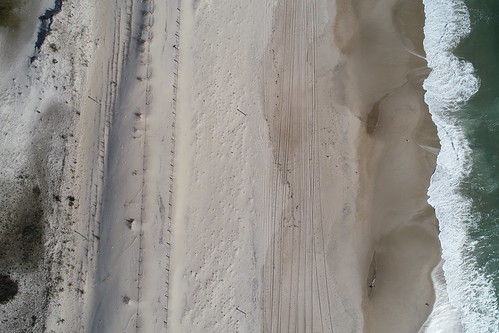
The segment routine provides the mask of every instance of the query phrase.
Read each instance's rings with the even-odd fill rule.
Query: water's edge
[[[63,0],[55,0],[54,8],[50,8],[46,10],[44,14],[39,17],[40,23],[39,31],[37,37],[35,44],[35,53],[30,59],[32,63],[36,58],[37,58],[39,51],[45,40],[47,36],[50,32],[53,21],[54,16],[61,12],[62,8],[62,4]]]
[[[422,330],[424,332],[439,332],[443,330],[455,331],[454,327],[460,322],[466,332],[491,332],[499,326],[497,317],[493,312],[498,306],[490,283],[477,267],[473,259],[466,255],[466,247],[470,246],[465,223],[473,219],[469,199],[461,194],[460,187],[463,180],[471,173],[471,151],[463,129],[455,115],[478,90],[481,84],[472,64],[455,56],[453,52],[463,38],[471,32],[471,26],[468,10],[463,0],[423,0],[425,8],[424,46],[427,56],[428,65],[432,71],[423,86],[426,92],[425,99],[438,130],[438,134],[441,144],[441,150],[438,156],[436,169],[431,179],[428,201],[435,209],[440,229],[440,238],[442,246],[443,272],[447,286],[449,305],[444,297],[439,298],[440,304],[435,304],[434,310]],[[442,286],[442,276],[434,271],[433,278],[437,294]]]

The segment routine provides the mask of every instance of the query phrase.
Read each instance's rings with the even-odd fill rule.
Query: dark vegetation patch
[[[54,133],[57,120],[64,121],[61,110],[56,107],[52,107],[43,113],[39,128],[35,128],[31,150],[27,153],[28,161],[23,169],[18,172],[14,179],[0,179],[0,274],[14,273],[21,276],[40,271],[45,258],[45,247],[47,224],[47,219],[51,212],[47,210],[47,204],[53,201],[53,179],[47,169],[52,167],[49,156],[53,156],[52,160],[58,160],[54,155],[61,152],[52,152],[54,145]],[[24,284],[20,283],[21,293]],[[60,160],[56,164],[61,165]]]
[[[9,275],[0,274],[0,304],[4,304],[8,302],[15,297],[18,292],[18,283],[15,281],[11,279]]]
[[[53,103],[42,109],[36,124],[32,129],[31,148],[27,151],[21,152],[28,158],[23,168],[16,168],[17,172],[14,178],[8,171],[12,169],[0,169],[0,275],[5,275],[18,282],[17,295],[5,305],[0,304],[0,332],[44,332],[48,305],[65,286],[61,280],[53,279],[53,275],[64,267],[68,268],[70,263],[65,262],[67,253],[60,250],[58,237],[64,228],[64,221],[67,217],[57,210],[65,206],[60,204],[65,198],[69,202],[73,202],[68,195],[61,195],[61,184],[67,154],[66,147],[68,140],[62,137],[70,134],[70,126],[74,111],[61,103]]]
[[[16,288],[4,278],[5,283],[1,285],[2,291],[1,299],[7,301],[6,305],[0,304],[1,332],[43,332],[46,315],[46,308],[49,300],[48,296],[53,287],[49,279],[50,269],[47,265],[46,243],[48,227],[47,220],[50,216],[46,203],[52,199],[47,186],[50,182],[46,177],[46,173],[42,172],[44,163],[35,152],[31,151],[27,153],[29,163],[12,178],[0,178],[0,275],[6,276],[17,283]]]
[[[55,43],[50,43],[52,44],[49,44],[50,49],[54,52],[57,52],[59,49]]]
[[[37,184],[33,184],[34,180],[23,175],[18,178],[18,183],[12,183],[4,182],[1,190],[5,191],[0,199],[0,267],[6,270],[27,271],[31,271],[37,268],[43,257],[44,247],[44,214],[42,202],[43,197],[41,188]]]

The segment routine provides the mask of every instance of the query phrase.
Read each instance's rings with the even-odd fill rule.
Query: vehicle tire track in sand
[[[315,1],[310,2],[311,7],[312,27],[311,36],[313,43],[313,54],[312,59],[313,63],[312,78],[312,92],[313,110],[312,114],[313,118],[312,145],[311,150],[313,155],[311,159],[313,172],[312,181],[313,189],[312,194],[312,202],[316,205],[316,209],[320,218],[320,244],[322,252],[322,278],[324,279],[323,286],[326,294],[319,292],[320,295],[326,295],[326,300],[323,298],[320,299],[327,304],[327,309],[326,318],[321,316],[321,321],[324,325],[324,320],[326,320],[325,326],[325,331],[329,332],[333,332],[333,325],[331,308],[330,289],[328,284],[328,280],[330,276],[327,269],[326,260],[325,240],[324,225],[322,209],[322,201],[320,195],[321,191],[320,189],[321,181],[320,177],[321,173],[319,159],[319,137],[318,109],[317,80],[316,76],[317,70],[317,58],[318,20],[317,5]],[[315,193],[320,194],[316,201],[313,196]],[[314,215],[310,219],[314,221]]]
[[[121,36],[121,32],[123,20],[121,10],[119,10],[115,17],[115,21],[113,35],[112,56],[110,61],[108,61],[106,69],[107,73],[107,78],[106,82],[114,82],[114,84],[107,84],[103,88],[105,92],[104,97],[97,100],[99,107],[98,113],[100,116],[98,120],[99,136],[99,152],[96,163],[97,167],[91,176],[91,184],[95,185],[92,190],[93,196],[92,202],[93,212],[89,217],[88,230],[87,236],[89,240],[89,252],[97,253],[98,245],[98,238],[93,236],[100,236],[100,208],[102,204],[102,187],[104,180],[104,174],[107,163],[108,148],[108,140],[109,134],[112,124],[113,113],[117,97],[117,87],[116,82],[119,82],[121,76],[122,60],[123,56],[118,49],[122,43]],[[115,7],[119,8],[116,0]],[[90,256],[89,259],[95,258]]]
[[[95,132],[98,136],[96,143],[98,154],[94,156],[91,165],[95,166],[90,174],[88,194],[88,199],[90,210],[88,217],[87,229],[85,233],[87,245],[85,250],[86,252],[86,261],[82,267],[82,277],[81,282],[85,280],[83,269],[84,265],[91,271],[96,271],[102,232],[102,211],[104,196],[106,170],[108,166],[109,144],[109,138],[113,123],[114,113],[116,107],[118,95],[118,83],[122,78],[122,74],[129,42],[129,39],[124,40],[123,35],[126,39],[126,23],[130,21],[123,13],[123,5],[116,0],[112,6],[115,10],[112,38],[112,43],[109,53],[109,59],[106,64],[102,69],[106,73],[103,82],[103,86],[92,89],[94,94],[87,97],[97,104],[97,115],[94,119],[94,124],[99,129]],[[83,293],[86,287],[84,282],[77,287]],[[81,329],[86,331],[85,324],[82,324]],[[88,315],[92,315],[91,310]]]
[[[274,27],[264,67],[265,112],[269,125],[275,164],[270,176],[271,183],[267,185],[266,193],[271,209],[266,220],[272,232],[264,272],[264,332],[295,332],[316,331],[333,332],[327,267],[325,257],[325,244],[321,203],[319,158],[318,153],[318,112],[316,68],[318,30],[317,25],[317,10],[315,2],[307,2],[300,0],[288,0],[278,4],[274,12]]]
[[[102,98],[88,97],[98,104],[98,116],[95,121],[98,129],[97,149],[99,153],[94,159],[93,163],[96,167],[92,172],[90,176],[89,189],[89,197],[88,201],[91,208],[91,212],[88,216],[87,230],[86,235],[88,243],[86,250],[87,266],[95,270],[95,259],[98,253],[99,243],[101,231],[101,214],[103,195],[103,189],[109,146],[108,138],[113,124],[114,110],[116,105],[118,93],[118,83],[121,79],[122,70],[126,56],[122,53],[127,50],[128,41],[123,41],[123,26],[127,17],[123,16],[121,7],[116,0],[115,5],[117,13],[114,18],[113,41],[111,49],[111,57],[105,68],[107,80],[104,87],[100,87],[104,93]],[[80,289],[83,290],[83,284]]]
[[[173,169],[175,149],[175,117],[179,32],[180,2],[167,3],[150,0],[114,1],[107,6],[102,18],[110,23],[102,28],[100,38],[95,41],[101,62],[95,62],[100,84],[89,89],[89,104],[96,107],[92,123],[97,138],[94,146],[100,153],[93,157],[91,180],[87,193],[89,205],[88,224],[84,230],[75,230],[86,242],[87,259],[82,266],[82,283],[77,286],[82,293],[87,292],[84,317],[80,331],[162,331],[166,326],[168,311],[171,221],[172,217]]]

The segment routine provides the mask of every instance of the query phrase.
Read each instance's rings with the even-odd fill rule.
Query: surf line
[[[40,48],[43,44],[47,36],[51,30],[51,26],[53,22],[53,17],[59,13],[62,9],[62,4],[63,0],[55,0],[54,8],[46,10],[44,14],[39,17],[39,19],[41,22],[37,38],[35,45],[35,54],[29,59],[31,64],[37,57],[40,51]]]

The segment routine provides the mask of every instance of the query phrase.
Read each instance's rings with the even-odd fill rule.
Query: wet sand
[[[438,238],[438,226],[433,210],[427,203],[427,190],[439,147],[436,130],[423,99],[422,82],[428,73],[422,47],[422,30],[424,19],[422,4],[417,1],[401,0],[397,1],[384,1],[376,4],[340,3],[342,9],[356,19],[337,21],[336,31],[340,33],[340,45],[349,67],[352,80],[350,100],[358,116],[365,121],[365,134],[361,140],[359,154],[361,166],[360,188],[358,200],[369,234],[366,241],[367,249],[365,263],[371,262],[371,266],[365,265],[363,270],[369,290],[363,304],[365,315],[365,329],[369,332],[417,332],[431,312],[434,296],[430,274],[440,257],[440,248]]]

